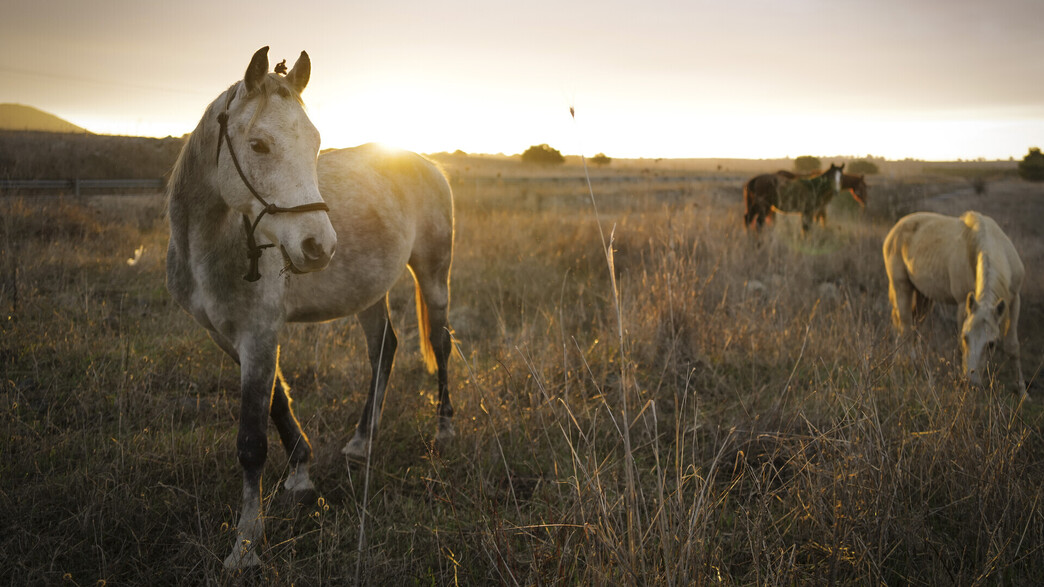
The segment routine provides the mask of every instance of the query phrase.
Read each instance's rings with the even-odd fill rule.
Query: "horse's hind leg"
[[[452,336],[448,321],[449,283],[452,253],[452,240],[440,240],[437,244],[424,249],[430,254],[415,254],[408,263],[416,283],[417,307],[422,351],[429,370],[437,370],[438,394],[437,412],[438,420],[438,429],[436,441],[446,441],[455,435],[452,423],[454,412],[449,396],[448,379],[448,360],[452,350]]]
[[[897,335],[897,342],[901,345],[907,345],[913,337],[913,312],[914,302],[918,294],[911,281],[905,265],[897,249],[897,245],[891,240],[890,236],[886,240],[884,246],[884,258],[886,271],[888,279],[888,292],[890,303],[892,309],[891,316]],[[907,355],[912,359],[917,356],[911,344],[907,349]]]
[[[284,484],[285,488],[293,492],[305,492],[315,489],[309,477],[308,466],[311,456],[311,446],[309,442],[293,412],[289,386],[287,385],[279,367],[277,358],[275,377],[275,383],[271,408],[271,417],[278,431],[290,464],[290,472]]]
[[[397,340],[389,318],[386,296],[379,301],[359,314],[358,319],[364,330],[371,367],[371,379],[368,393],[368,397],[353,437],[341,451],[351,459],[363,461],[367,458],[371,442],[375,436],[379,425],[385,392],[392,367],[397,345]]]
[[[452,422],[454,411],[449,397],[448,380],[448,360],[452,350],[452,338],[448,320],[449,286],[448,267],[427,278],[417,274],[417,286],[426,310],[428,328],[427,332],[437,371],[438,399],[437,409],[438,423],[437,441],[446,441],[455,434]]]

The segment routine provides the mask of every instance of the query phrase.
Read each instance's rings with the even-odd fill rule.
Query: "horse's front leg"
[[[1020,346],[1017,332],[1017,328],[1020,312],[1020,294],[1015,294],[1011,300],[1009,315],[1010,321],[1003,345],[1006,352],[1011,355],[1014,359],[1017,376],[1020,395],[1024,398],[1028,397],[1027,387],[1021,365]]]
[[[397,339],[389,319],[386,297],[359,314],[358,319],[364,330],[371,367],[371,379],[368,393],[368,397],[353,437],[341,451],[352,460],[366,461],[371,443],[378,429],[387,385],[397,347]]]
[[[259,337],[240,345],[239,352],[241,375],[241,398],[237,447],[238,457],[243,470],[243,486],[242,509],[236,529],[237,533],[236,544],[224,562],[225,567],[231,569],[258,565],[260,561],[256,553],[257,546],[263,536],[263,523],[261,501],[261,483],[262,473],[267,454],[267,441],[266,428],[275,378],[278,351],[275,336]]]

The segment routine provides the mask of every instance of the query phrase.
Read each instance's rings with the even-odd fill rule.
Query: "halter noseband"
[[[249,273],[243,277],[247,282],[254,282],[260,279],[259,266],[259,260],[264,250],[275,245],[271,243],[258,245],[255,238],[254,233],[260,221],[265,214],[291,213],[298,213],[318,211],[329,211],[328,205],[321,201],[287,208],[270,203],[263,198],[253,186],[244,173],[236,155],[228,131],[228,108],[235,95],[235,91],[231,90],[226,100],[225,109],[217,116],[220,127],[215,164],[219,164],[222,143],[227,141],[229,154],[242,181],[256,200],[262,204],[263,208],[260,214],[251,222],[245,213],[242,217],[247,240],[248,256],[250,263]]]

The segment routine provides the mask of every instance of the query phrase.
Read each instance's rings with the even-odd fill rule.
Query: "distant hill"
[[[0,178],[24,179],[131,179],[164,177],[175,162],[184,142],[182,138],[156,138],[98,135],[84,132],[70,133],[0,130]]]
[[[53,115],[29,106],[7,103],[9,104],[0,104],[0,130],[34,131],[68,133],[88,133],[89,131]]]

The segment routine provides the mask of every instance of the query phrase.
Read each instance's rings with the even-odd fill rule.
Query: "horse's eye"
[[[253,151],[260,154],[268,154],[270,151],[268,144],[264,141],[260,139],[250,139],[250,145]]]

